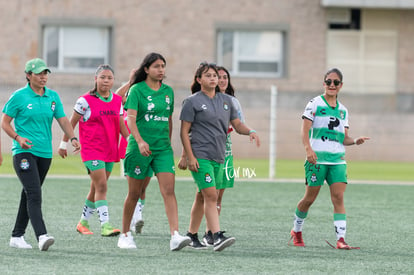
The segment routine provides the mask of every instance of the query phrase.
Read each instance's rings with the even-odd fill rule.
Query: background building
[[[322,92],[323,75],[328,68],[337,67],[343,71],[345,83],[339,98],[350,110],[351,136],[367,135],[373,139],[364,147],[348,149],[348,157],[352,159],[399,161],[412,161],[414,152],[411,140],[414,117],[414,47],[414,0],[369,1],[365,0],[263,0],[257,1],[245,0],[211,1],[193,0],[121,0],[117,1],[81,0],[0,0],[3,26],[0,30],[1,44],[0,102],[3,106],[11,92],[25,84],[24,65],[27,60],[36,57],[44,58],[53,71],[47,86],[60,93],[69,117],[77,97],[93,87],[94,69],[101,63],[110,63],[116,71],[115,89],[127,80],[131,69],[137,67],[146,54],[153,51],[163,54],[167,61],[167,78],[165,82],[174,88],[176,96],[173,143],[177,156],[181,151],[178,117],[182,100],[189,95],[194,72],[201,61],[215,62],[230,69],[236,92],[245,112],[248,124],[257,129],[264,145],[258,150],[252,145],[247,145],[247,137],[234,135],[234,150],[237,157],[266,158],[269,153],[270,86],[277,85],[276,139],[277,157],[287,159],[305,158],[300,138],[301,113],[308,100]],[[2,134],[3,153],[10,151],[11,139]],[[61,135],[55,135],[55,149]]]

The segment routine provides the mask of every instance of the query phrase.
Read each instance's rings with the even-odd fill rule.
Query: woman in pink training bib
[[[75,128],[79,121],[79,130],[80,142],[82,146],[81,153],[81,157],[91,179],[91,183],[90,190],[87,196],[80,221],[77,225],[77,232],[88,235],[93,234],[89,228],[89,219],[96,210],[98,214],[101,225],[101,236],[115,236],[119,234],[121,230],[113,228],[109,221],[108,203],[106,199],[107,187],[107,181],[112,171],[114,162],[119,162],[119,153],[118,149],[119,139],[119,134],[126,138],[128,137],[128,132],[122,118],[123,114],[122,101],[121,97],[111,92],[114,81],[114,72],[110,65],[100,65],[97,69],[95,75],[95,86],[92,90],[80,97],[76,102],[71,119],[72,128]],[[66,144],[67,138],[65,135],[60,146],[59,153],[64,159],[67,155]]]

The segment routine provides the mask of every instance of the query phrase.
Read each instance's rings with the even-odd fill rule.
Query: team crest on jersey
[[[171,103],[170,99],[168,95],[165,96],[165,101],[167,104],[166,110],[170,110],[170,103]]]
[[[210,183],[212,182],[212,179],[209,173],[206,173],[205,176],[205,182]]]
[[[345,118],[345,114],[341,109],[340,114],[340,116],[342,120]]]
[[[141,174],[141,170],[139,166],[136,166],[134,172],[136,175],[140,175]]]
[[[150,102],[149,104],[148,102],[147,109],[149,111],[153,111],[151,110],[155,107],[154,103]]]
[[[223,105],[224,110],[227,110],[225,111],[229,110],[229,106],[225,101]]]
[[[30,165],[29,161],[26,159],[22,159],[20,163],[20,167],[22,170],[26,170],[29,169]]]
[[[97,160],[92,160],[91,163],[91,165],[95,167],[99,165],[99,161]]]
[[[51,104],[51,109],[54,113],[56,107],[56,103],[54,100]]]
[[[318,181],[317,180],[317,177],[315,173],[313,173],[311,177],[311,181],[314,182]]]

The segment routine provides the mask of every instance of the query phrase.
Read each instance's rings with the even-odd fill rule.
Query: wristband
[[[14,140],[16,140],[19,135],[17,133],[16,136],[15,135]]]
[[[59,148],[60,149],[67,150],[67,142],[63,141],[61,141]]]
[[[70,142],[74,142],[72,141],[74,140],[78,141],[78,138],[76,137],[74,137],[70,139]]]
[[[358,144],[357,143],[358,138],[355,138],[354,140],[354,144]]]
[[[252,130],[249,131],[249,135],[252,133],[256,133],[256,131],[252,129]]]

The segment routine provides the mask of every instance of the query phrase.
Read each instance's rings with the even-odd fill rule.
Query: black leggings
[[[12,232],[12,237],[19,237],[24,235],[30,218],[37,240],[39,236],[47,233],[46,227],[43,219],[41,206],[42,202],[42,192],[41,188],[51,163],[52,158],[43,158],[35,156],[30,153],[21,153],[13,156],[13,163],[16,173],[22,184],[23,188],[21,195],[20,203],[15,225],[15,226]]]

